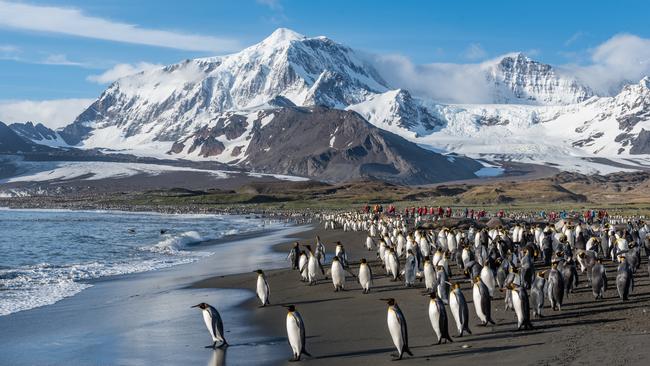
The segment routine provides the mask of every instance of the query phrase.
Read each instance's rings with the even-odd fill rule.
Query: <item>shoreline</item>
[[[386,325],[386,305],[378,300],[387,297],[396,298],[408,321],[410,345],[415,357],[406,356],[402,362],[417,364],[432,361],[450,365],[484,364],[487,357],[506,365],[557,364],[564,365],[604,363],[616,365],[641,365],[645,362],[643,337],[650,333],[650,280],[646,271],[648,261],[643,258],[641,268],[635,276],[635,290],[629,301],[621,302],[616,294],[615,282],[616,266],[610,263],[606,263],[610,285],[603,301],[594,302],[590,287],[586,289],[586,274],[580,274],[580,287],[566,299],[562,311],[551,311],[546,301],[542,319],[533,319],[534,330],[516,331],[515,312],[503,310],[503,293],[496,294],[492,302],[492,312],[496,325],[484,327],[478,325],[469,285],[460,276],[457,266],[452,264],[453,280],[460,283],[470,310],[470,327],[473,333],[459,339],[448,308],[450,330],[454,343],[434,345],[434,336],[427,313],[428,299],[422,296],[423,284],[416,282],[417,289],[406,289],[401,282],[392,282],[387,278],[375,259],[375,252],[369,252],[363,248],[365,233],[324,230],[314,224],[312,229],[293,236],[303,244],[312,243],[318,234],[325,244],[329,260],[337,240],[342,241],[350,258],[352,272],[356,274],[358,260],[362,257],[369,259],[376,277],[374,287],[368,295],[361,294],[360,287],[353,278],[347,278],[346,291],[335,293],[330,281],[321,278],[315,286],[307,286],[298,280],[298,273],[288,269],[288,261],[285,268],[265,271],[271,290],[271,306],[258,308],[259,302],[254,293],[255,273],[224,276],[215,276],[195,282],[192,287],[198,289],[245,289],[254,296],[240,303],[249,315],[250,322],[264,328],[264,333],[285,341],[281,350],[287,359],[291,352],[286,342],[286,330],[284,324],[285,304],[295,304],[305,321],[307,340],[307,349],[314,357],[303,357],[304,362],[317,365],[392,365],[390,354],[395,352]],[[292,240],[272,246],[275,252],[287,253]],[[283,360],[278,365],[287,364]]]
[[[189,306],[203,301],[216,304],[223,314],[231,346],[227,353],[228,363],[255,364],[277,357],[280,340],[267,336],[253,324],[249,324],[247,314],[238,306],[251,298],[250,292],[233,289],[194,289],[189,287],[194,281],[220,274],[240,273],[249,267],[248,261],[270,265],[281,265],[281,257],[271,249],[272,243],[283,242],[287,237],[307,228],[293,225],[237,237],[213,241],[221,255],[213,255],[191,263],[145,272],[104,277],[93,281],[93,286],[77,294],[50,305],[17,312],[0,317],[0,328],[4,330],[0,336],[0,343],[6,346],[0,357],[0,364],[24,365],[41,364],[67,365],[72,364],[102,365],[109,364],[204,364],[220,364],[227,355],[202,348],[209,339],[200,314]],[[38,324],[39,332],[33,332],[34,324]],[[260,245],[261,241],[270,245]]]

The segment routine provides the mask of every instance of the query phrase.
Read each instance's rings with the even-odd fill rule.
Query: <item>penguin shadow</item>
[[[324,359],[354,357],[358,357],[379,354],[387,353],[395,350],[394,346],[387,348],[379,348],[360,351],[353,351],[347,352],[335,353],[313,357],[316,359]]]
[[[539,324],[533,323],[534,330],[535,329],[543,330],[548,329],[559,328],[580,326],[596,324],[602,324],[616,322],[626,319],[624,318],[613,318],[611,319],[591,319],[579,320],[571,322],[565,322],[554,324]]]
[[[376,286],[372,288],[371,287],[371,291],[376,293],[389,292],[400,291],[417,289],[419,287],[407,287],[403,285],[399,286],[383,285],[385,286]],[[419,288],[424,290],[424,287]]]
[[[471,348],[460,350],[448,352],[444,352],[434,353],[427,355],[410,357],[413,359],[429,359],[442,357],[457,356],[461,356],[471,354],[479,354],[510,350],[528,347],[537,346],[545,344],[544,342],[540,342],[536,343],[532,343],[520,345],[514,345],[494,346],[478,348]],[[420,346],[413,348],[418,348],[422,346]]]
[[[307,304],[312,304],[326,302],[344,300],[353,298],[353,296],[348,296],[344,297],[340,297],[323,299],[309,300],[298,301],[290,302],[285,303],[287,304],[282,304],[282,306],[290,304],[296,305]]]
[[[486,333],[478,334],[471,336],[459,338],[455,338],[456,342],[457,341],[465,340],[469,342],[475,342],[493,340],[503,339],[518,338],[523,336],[527,336],[541,334],[547,334],[552,333],[558,331],[545,331],[533,329],[534,330],[524,330],[518,331],[513,328],[508,328],[510,329],[497,330]]]

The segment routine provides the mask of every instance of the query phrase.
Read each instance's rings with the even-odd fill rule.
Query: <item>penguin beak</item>
[[[196,304],[198,305],[191,306],[191,308],[195,308],[200,306],[200,304]]]

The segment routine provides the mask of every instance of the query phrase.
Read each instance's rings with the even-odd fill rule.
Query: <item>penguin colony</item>
[[[471,333],[468,305],[465,296],[471,296],[478,323],[483,326],[495,323],[491,315],[496,291],[504,293],[504,308],[513,312],[517,330],[534,329],[533,319],[543,317],[545,305],[553,311],[561,311],[563,303],[580,284],[580,276],[587,277],[582,285],[591,288],[595,302],[611,295],[626,301],[633,294],[634,276],[640,268],[642,251],[650,260],[650,226],[642,221],[619,223],[612,220],[608,223],[591,224],[561,220],[556,223],[535,223],[515,222],[509,226],[456,228],[417,228],[409,230],[406,219],[400,216],[380,216],[369,214],[345,213],[321,216],[326,230],[342,229],[346,231],[368,232],[366,239],[361,245],[376,256],[375,266],[393,282],[402,281],[407,288],[415,287],[416,281],[425,283],[423,295],[429,298],[428,315],[436,342],[453,342],[450,331],[458,337]],[[300,280],[313,287],[318,279],[331,280],[335,292],[344,291],[348,275],[358,281],[364,295],[372,291],[374,274],[369,259],[360,259],[357,274],[350,272],[348,256],[342,243],[336,243],[330,267],[326,272],[323,264],[327,256],[324,242],[316,236],[315,249],[295,243],[287,257]],[[397,352],[392,356],[399,360],[406,354],[412,356],[409,346],[407,321],[395,298],[384,298],[387,308],[387,329]],[[290,361],[299,361],[302,355],[312,356],[306,351],[304,321],[294,305],[284,305],[287,309],[287,335],[292,354]],[[202,303],[194,306],[202,310],[205,323],[213,340],[211,347],[223,347],[228,345],[224,337],[221,317],[215,307]],[[270,304],[270,289],[264,271],[257,270],[256,292],[262,308]],[[611,288],[604,263],[610,261],[618,264],[615,276],[615,292]],[[455,263],[462,272],[463,279],[451,282],[450,263]],[[414,221],[415,228],[423,219],[417,216]]]

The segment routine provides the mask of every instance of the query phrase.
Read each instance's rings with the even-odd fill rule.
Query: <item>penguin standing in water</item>
[[[291,362],[299,361],[302,354],[304,354],[311,357],[311,354],[306,351],[305,346],[305,329],[304,322],[299,312],[297,312],[294,305],[289,305],[284,307],[288,310],[286,318],[286,323],[288,339],[289,344],[292,350],[292,358],[288,360]]]
[[[473,334],[469,328],[469,321],[468,316],[469,312],[466,300],[460,289],[460,285],[456,283],[452,285],[452,289],[449,294],[449,304],[451,311],[456,323],[457,329],[459,334],[458,337],[462,337],[465,331],[466,333]]]
[[[544,276],[545,270],[537,273],[531,287],[531,299],[533,316],[537,318],[543,317],[542,313],[542,309],[544,305],[544,289],[546,284],[546,280]]]
[[[619,296],[623,301],[627,301],[629,296],[633,289],[633,276],[632,271],[629,264],[626,260],[625,256],[621,255],[617,258],[619,258],[619,265],[617,270],[616,283]]]
[[[202,310],[203,318],[207,328],[213,340],[213,344],[209,346],[206,346],[206,348],[218,348],[227,347],[228,345],[225,339],[224,334],[223,322],[219,313],[215,308],[210,305],[206,303],[202,303],[192,306],[192,308],[197,307]],[[218,347],[216,343],[220,343]]]
[[[364,257],[360,261],[358,279],[361,286],[364,294],[368,294],[373,281],[371,268]]]
[[[607,282],[606,269],[602,263],[602,259],[598,258],[591,271],[591,279],[592,291],[595,299],[603,299],[605,293],[607,289]]]
[[[430,298],[428,313],[431,324],[436,335],[438,340],[437,344],[441,344],[442,340],[453,342],[449,334],[448,319],[444,304],[436,295],[434,291],[429,294]]]
[[[476,313],[483,326],[487,326],[488,323],[495,324],[491,317],[491,297],[489,291],[487,287],[483,282],[479,276],[474,278],[472,289],[473,295],[473,300]]]
[[[261,307],[271,304],[269,299],[270,295],[270,289],[264,273],[261,269],[254,271],[258,274],[257,278],[256,293],[261,303]]]
[[[408,333],[406,320],[401,310],[397,304],[394,298],[379,299],[388,303],[387,319],[387,323],[391,337],[398,353],[397,355],[397,360],[401,360],[405,352],[411,356],[413,355],[408,346]]]
[[[517,330],[525,329],[531,329],[533,328],[532,324],[530,320],[530,307],[529,302],[528,295],[525,288],[511,284],[510,287],[513,305],[516,314],[517,320]]]
[[[564,280],[561,272],[557,269],[558,265],[557,262],[552,264],[552,268],[547,272],[547,293],[551,306],[553,310],[561,310],[561,308],[563,301],[565,287],[564,284]]]

